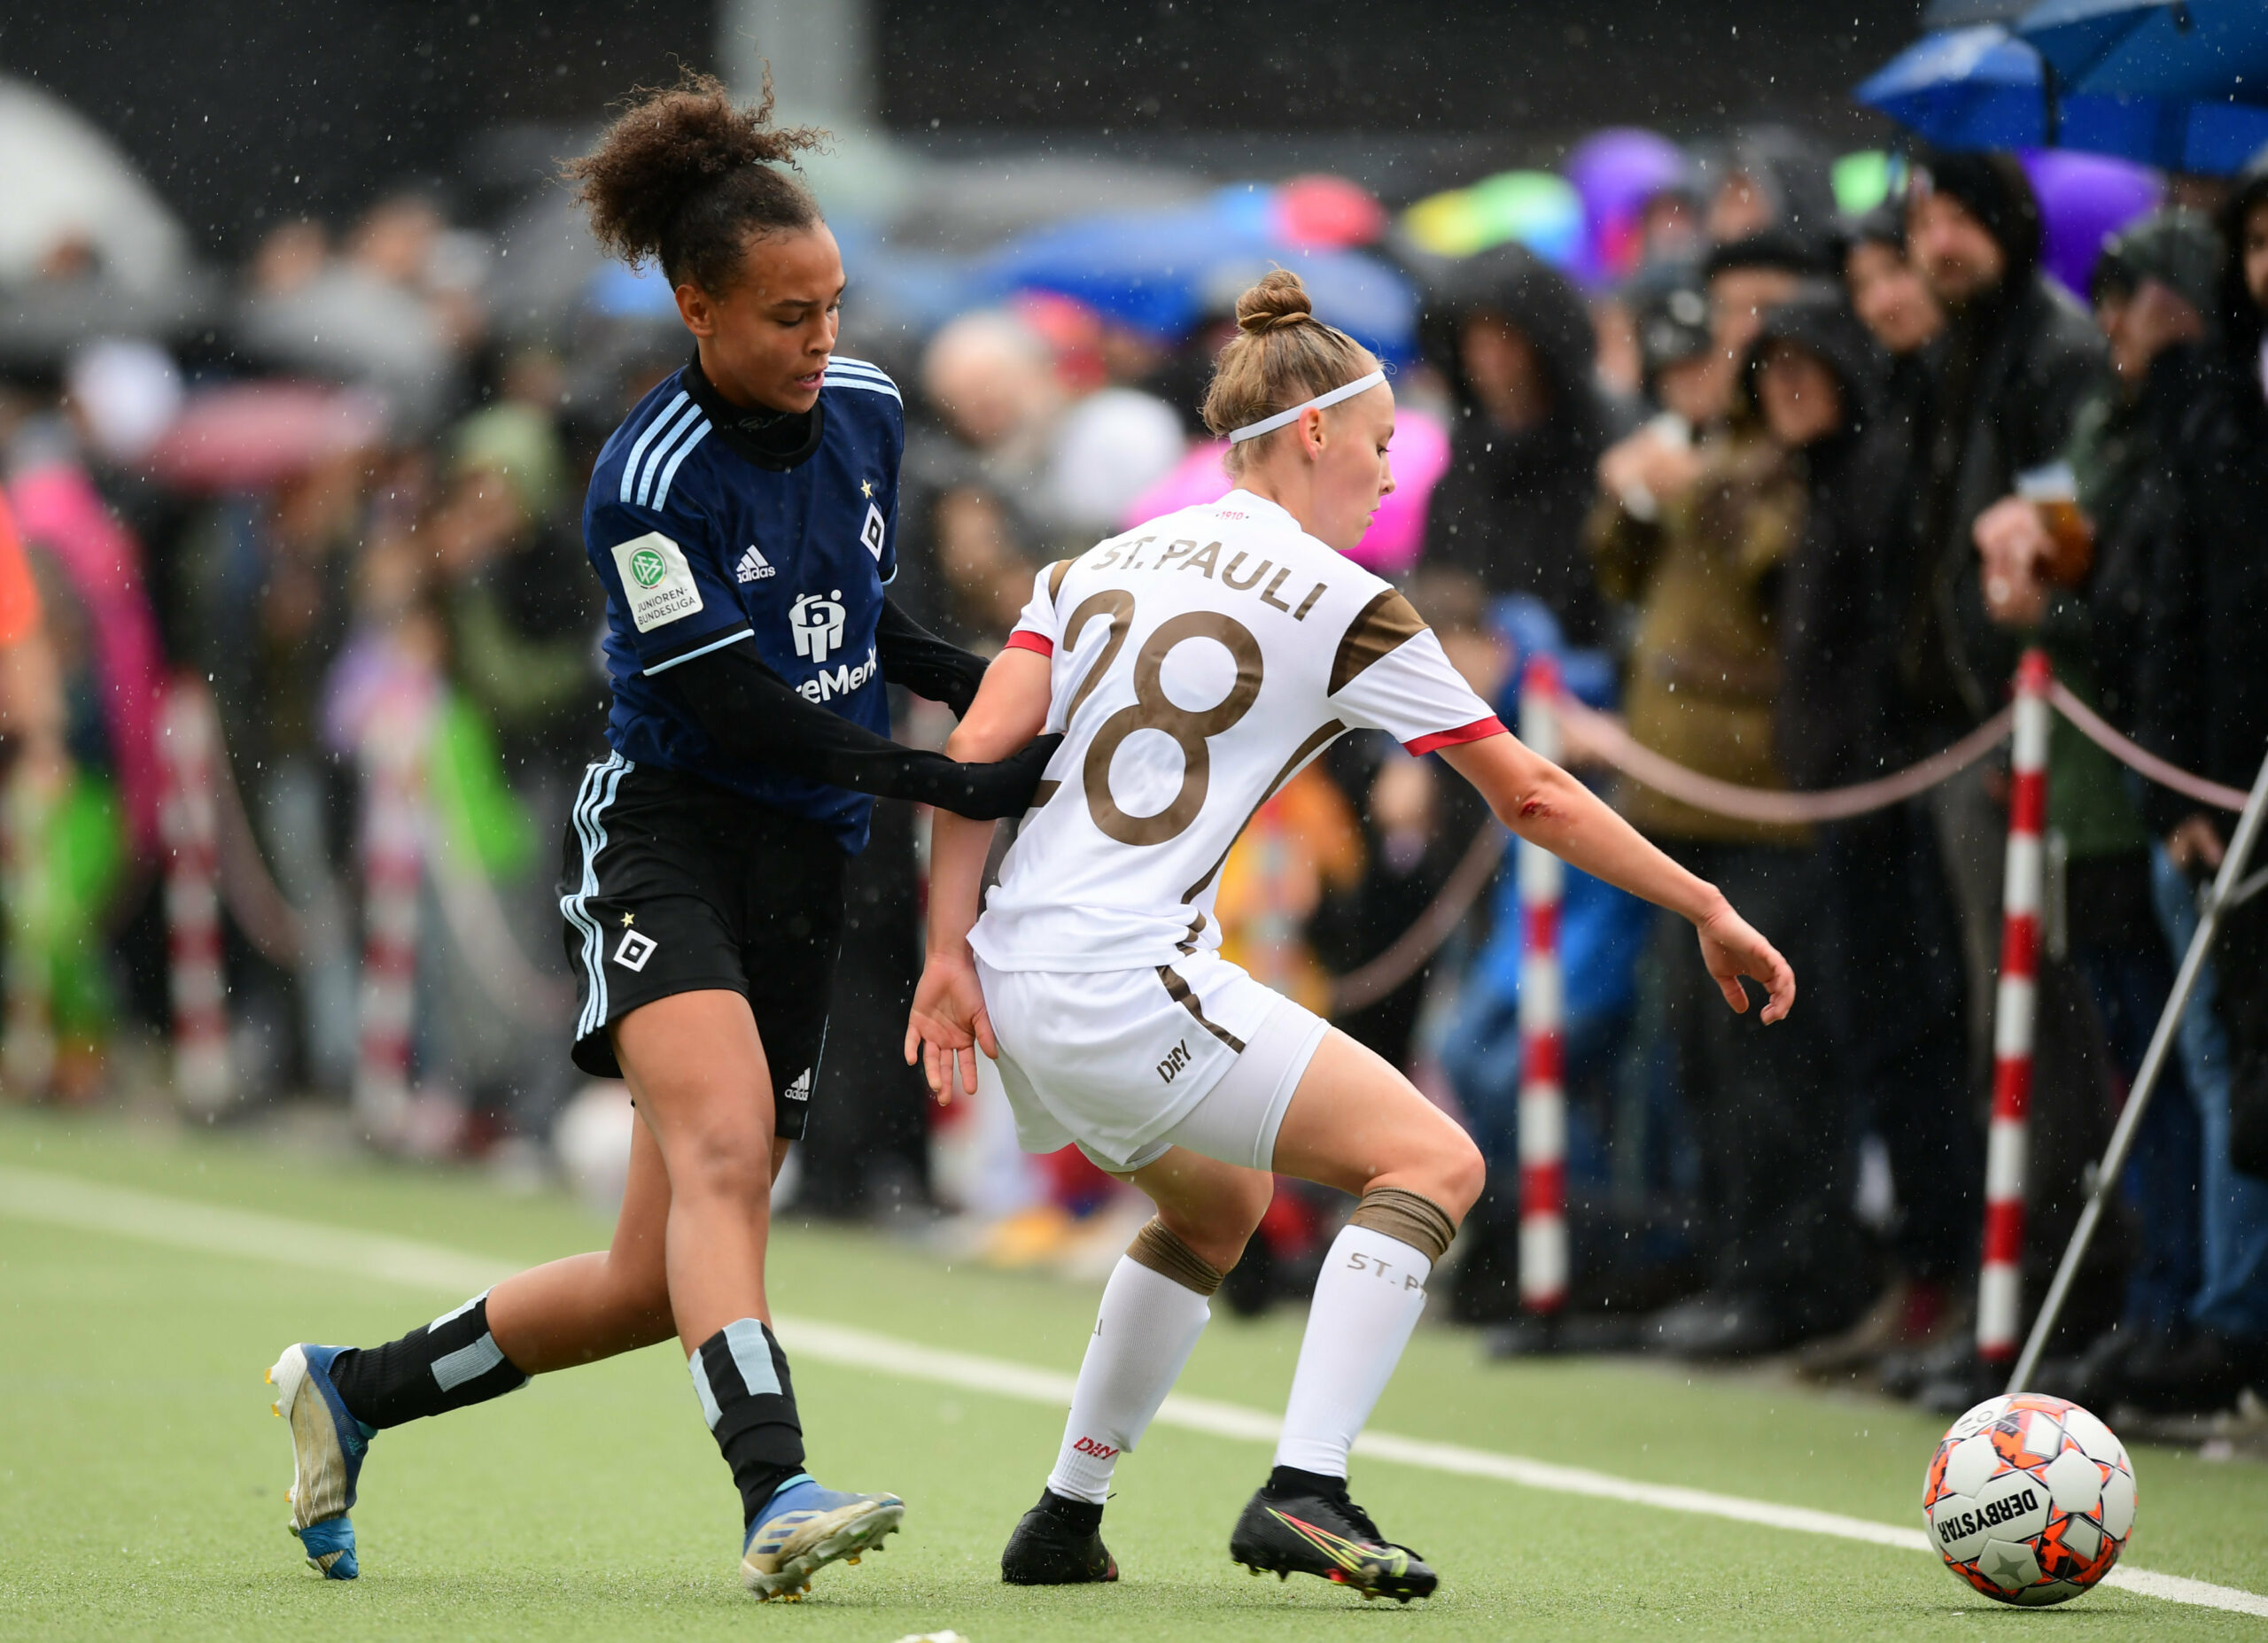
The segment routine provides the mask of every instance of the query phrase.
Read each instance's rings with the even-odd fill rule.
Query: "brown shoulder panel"
[[[1350,624],[1339,646],[1330,674],[1327,694],[1335,695],[1369,667],[1425,630],[1426,625],[1401,593],[1388,587],[1374,597]]]
[[[1068,558],[1053,562],[1047,569],[1047,586],[1051,603],[1059,597],[1060,586],[1067,572],[1074,562]]]

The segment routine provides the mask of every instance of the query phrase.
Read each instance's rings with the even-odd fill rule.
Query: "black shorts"
[[[571,1058],[580,1070],[601,1078],[622,1076],[607,1026],[641,1005],[679,993],[711,989],[737,991],[750,1002],[773,1077],[778,1135],[802,1138],[818,1076],[843,916],[846,856],[826,826],[769,810],[692,777],[611,756],[587,769],[565,837],[560,903],[569,962],[576,976],[579,1005]]]

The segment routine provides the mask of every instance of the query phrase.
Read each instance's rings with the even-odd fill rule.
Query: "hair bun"
[[[1270,272],[1239,296],[1234,311],[1240,332],[1255,335],[1313,321],[1312,304],[1298,275],[1280,268]]]

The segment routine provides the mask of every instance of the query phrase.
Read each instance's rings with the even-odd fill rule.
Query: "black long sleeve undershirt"
[[[675,690],[709,735],[733,757],[804,778],[871,794],[928,803],[977,820],[1021,815],[1060,736],[1042,736],[1005,760],[991,763],[959,763],[936,753],[906,748],[805,699],[763,663],[751,642],[731,644],[671,669],[657,682]],[[959,663],[929,655],[933,683],[959,689],[964,679],[946,677]],[[904,629],[956,658],[965,655],[905,620]],[[924,694],[931,694],[912,679],[897,678]],[[957,711],[975,694],[970,684]]]
[[[989,666],[985,660],[932,633],[886,598],[877,627],[877,648],[886,680],[950,707],[957,717],[965,717]]]

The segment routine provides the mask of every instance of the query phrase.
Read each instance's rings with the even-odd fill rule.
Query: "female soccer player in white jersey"
[[[1115,1458],[1140,1439],[1208,1321],[1208,1301],[1269,1203],[1271,1170],[1341,1188],[1360,1202],[1328,1253],[1314,1298],[1272,1472],[1233,1527],[1229,1554],[1255,1570],[1304,1571],[1402,1601],[1433,1592],[1437,1578],[1413,1551],[1388,1541],[1347,1494],[1347,1458],[1423,1310],[1425,1280],[1482,1187],[1483,1160],[1469,1139],[1386,1063],[1220,957],[1210,908],[1223,859],[1252,814],[1336,736],[1354,727],[1384,728],[1416,754],[1439,751],[1518,836],[1689,918],[1729,1006],[1745,1011],[1744,975],[1766,988],[1765,1021],[1783,1018],[1795,996],[1790,967],[1713,889],[1647,843],[1583,787],[1505,732],[1400,593],[1346,560],[1387,490],[1395,403],[1375,360],[1351,338],[1314,319],[1297,277],[1278,270],[1244,294],[1204,408],[1208,425],[1230,435],[1232,490],[1218,502],[1165,515],[1039,573],[1030,603],[949,747],[958,758],[997,757],[1045,729],[1064,734],[987,902],[979,901],[989,828],[939,814],[933,836],[928,954],[905,1046],[938,1091],[976,1089],[976,1047],[995,1060],[1027,1151],[1072,1143],[1148,1194],[1158,1208],[1108,1281],[1054,1471],[1004,1552],[1003,1577],[1024,1585],[1115,1579],[1098,1529]]]
[[[627,1080],[639,1115],[613,1246],[523,1272],[395,1341],[361,1350],[299,1343],[269,1372],[294,1442],[293,1530],[310,1564],[333,1580],[359,1573],[351,1509],[369,1444],[381,1430],[501,1397],[540,1376],[676,1337],[687,1355],[692,1393],[740,1492],[743,1584],[764,1598],[798,1593],[819,1567],[876,1546],[904,1514],[897,1496],[830,1492],[810,1477],[788,1360],[770,1330],[765,1282],[770,1182],[812,1106],[843,911],[844,865],[865,841],[874,793],[997,817],[1025,808],[1048,747],[977,767],[893,745],[884,691],[893,682],[966,709],[984,663],[925,633],[889,603],[903,413],[897,389],[878,368],[833,354],[844,275],[836,245],[808,190],[780,165],[824,134],[771,128],[769,103],[742,110],[715,81],[694,77],[676,89],[643,95],[571,170],[601,242],[632,260],[657,260],[693,340],[693,357],[633,407],[599,454],[584,513],[586,551],[607,594],[610,755],[589,768],[568,830],[560,906],[581,1004],[571,1054],[586,1073]]]

